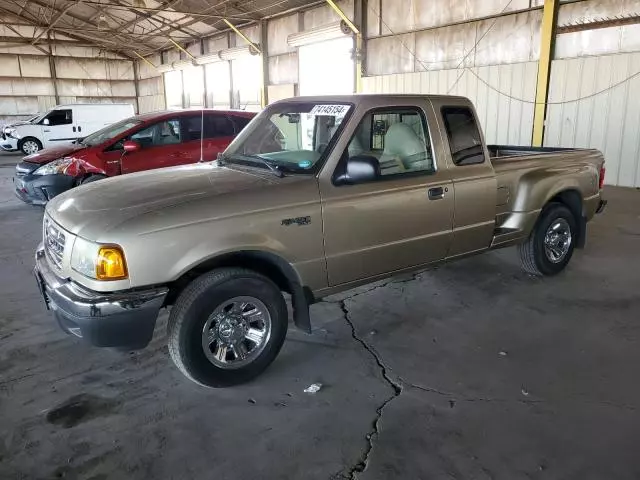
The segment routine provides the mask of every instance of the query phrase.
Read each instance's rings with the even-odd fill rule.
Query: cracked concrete
[[[349,317],[349,313],[346,302],[360,295],[355,293],[353,296],[339,302],[344,318],[351,328],[351,334],[354,340],[360,344],[372,357],[380,369],[380,373],[385,381],[388,383],[392,390],[392,395],[385,399],[382,403],[376,410],[376,416],[372,423],[372,430],[366,435],[367,445],[363,453],[356,464],[349,468],[344,472],[343,476],[347,478],[355,478],[357,472],[362,472],[366,470],[369,458],[373,449],[373,443],[379,432],[379,422],[386,406],[401,394],[403,390],[402,384],[394,380],[391,376],[386,365],[375,350],[364,340],[358,335],[355,326]],[[383,288],[385,284],[374,288]],[[366,293],[373,290],[372,289],[362,293]]]
[[[250,384],[227,390],[205,390],[185,380],[168,359],[164,335],[166,315],[160,321],[149,349],[130,354],[93,349],[60,332],[41,303],[31,275],[33,249],[39,240],[42,210],[20,204],[9,191],[11,169],[0,167],[0,478],[145,479],[221,478],[311,479],[350,478],[369,480],[396,478],[419,479],[640,479],[640,414],[640,328],[637,319],[640,303],[637,287],[640,277],[639,236],[628,233],[640,231],[640,192],[609,188],[609,210],[590,227],[587,249],[576,254],[566,273],[553,279],[534,279],[522,273],[513,251],[505,250],[466,260],[425,273],[363,287],[331,297],[312,307],[313,336],[291,329],[281,355],[265,374]],[[305,387],[318,381],[324,387],[314,395],[302,393]]]

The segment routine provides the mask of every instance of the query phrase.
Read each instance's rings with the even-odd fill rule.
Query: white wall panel
[[[0,76],[13,77],[20,77],[20,72],[19,57],[16,55],[0,55],[0,65],[3,65],[0,69]]]
[[[43,95],[54,95],[53,81],[49,79],[31,79],[17,78],[7,79],[0,78],[0,95],[30,96]]]
[[[450,69],[446,70],[366,77],[363,80],[364,93],[448,94],[466,96],[474,103],[488,143],[526,145],[531,145],[533,118],[533,107],[537,68],[537,62],[527,62],[508,65],[488,66],[472,68],[474,74],[466,70]]]
[[[290,52],[294,52],[295,48],[289,46],[287,42],[288,35],[298,32],[298,14],[294,14],[288,16],[275,19],[268,22],[267,31],[268,55],[278,55]]]
[[[50,78],[50,67],[49,58],[45,56],[21,56],[19,58],[21,75],[24,77]]]
[[[165,102],[164,95],[154,95],[150,96],[142,96],[138,98],[139,114],[151,112],[163,110],[165,109]]]
[[[640,99],[638,95],[640,88],[640,52],[569,59],[553,60],[552,66],[544,144],[550,146],[597,148],[603,152],[607,165],[606,184],[640,188]]]
[[[271,85],[290,84],[298,83],[298,52],[286,54],[271,57],[268,59],[269,77],[269,81]]]
[[[303,20],[304,30],[308,30],[317,27],[338,21],[342,18],[328,5],[324,5],[319,7],[308,10],[303,13]],[[335,2],[349,18],[353,20],[354,4],[354,0],[339,0]]]

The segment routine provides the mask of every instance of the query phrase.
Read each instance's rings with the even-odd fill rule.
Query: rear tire
[[[24,155],[31,155],[36,153],[43,148],[42,144],[37,138],[33,137],[26,137],[20,140],[18,147]]]
[[[538,276],[549,276],[558,274],[567,266],[573,254],[578,234],[578,229],[575,217],[567,207],[559,203],[552,203],[545,207],[528,239],[523,244],[517,245],[523,269],[528,273]]]
[[[207,387],[225,387],[247,382],[262,373],[277,356],[283,344],[288,326],[288,316],[286,304],[280,290],[270,279],[250,270],[238,268],[224,268],[209,272],[193,280],[179,296],[171,311],[168,323],[168,345],[171,358],[182,373],[194,382]]]

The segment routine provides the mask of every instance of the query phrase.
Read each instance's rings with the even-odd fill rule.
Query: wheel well
[[[557,194],[550,199],[549,203],[560,203],[567,207],[573,215],[578,226],[578,234],[577,245],[579,246],[584,245],[586,224],[583,215],[583,203],[581,194],[576,190],[566,190]]]
[[[18,143],[19,147],[21,147],[24,142],[28,140],[33,140],[37,142],[40,146],[42,146],[42,142],[37,138],[32,136],[28,136],[20,139]]]
[[[274,282],[280,290],[292,294],[294,285],[298,281],[294,271],[287,262],[272,254],[256,251],[242,251],[228,254],[205,261],[187,272],[169,286],[169,292],[165,300],[165,306],[173,304],[182,291],[192,280],[201,275],[216,268],[233,267],[240,267],[252,270],[265,276]]]

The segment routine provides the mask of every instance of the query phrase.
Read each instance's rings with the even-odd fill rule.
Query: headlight
[[[54,174],[65,173],[66,169],[73,163],[73,159],[66,157],[59,159],[55,160],[35,170],[32,174],[35,175],[47,175]]]
[[[128,274],[124,254],[121,248],[116,245],[100,245],[83,239],[78,236],[74,244],[71,259],[71,267],[79,273],[87,277],[99,280],[119,280],[128,278]]]
[[[20,138],[20,136],[15,128],[12,128],[8,127],[4,129],[5,136],[6,135],[13,138],[18,139]]]

